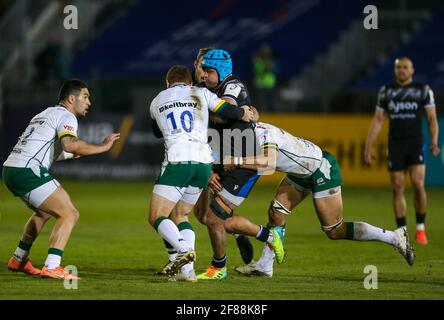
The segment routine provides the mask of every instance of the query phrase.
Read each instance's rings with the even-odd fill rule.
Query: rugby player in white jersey
[[[153,121],[153,132],[158,137],[163,137],[165,141],[165,159],[160,174],[157,179],[152,193],[149,216],[149,222],[163,239],[171,245],[177,253],[175,257],[164,269],[172,280],[185,281],[197,281],[192,263],[195,258],[194,246],[195,236],[191,228],[186,228],[186,232],[181,232],[177,226],[170,218],[173,208],[176,216],[185,216],[191,212],[203,189],[207,188],[213,161],[209,144],[207,131],[208,127],[209,111],[215,112],[226,119],[235,120],[240,120],[248,122],[256,118],[254,113],[248,106],[236,107],[219,98],[207,89],[192,86],[192,78],[190,70],[185,66],[172,66],[166,76],[167,89],[159,93],[153,100],[150,106],[150,114]]]
[[[359,241],[378,241],[392,245],[407,261],[409,265],[413,265],[415,258],[414,252],[409,242],[408,235],[405,229],[401,228],[391,231],[382,229],[363,222],[344,222],[341,190],[342,180],[340,168],[334,156],[320,148],[311,142],[294,136],[279,128],[265,123],[257,122],[254,129],[256,137],[264,153],[256,157],[235,158],[227,157],[224,161],[226,168],[240,167],[254,169],[262,173],[276,170],[287,174],[280,183],[275,197],[272,201],[268,211],[269,219],[269,225],[275,227],[284,236],[286,216],[312,192],[315,210],[323,230],[331,240],[345,239]],[[275,253],[265,244],[262,255],[258,262],[254,262],[234,269],[239,273],[249,275],[263,275],[271,277],[273,272],[273,264]],[[240,234],[243,230],[231,230]]]
[[[50,107],[33,117],[7,159],[3,165],[3,180],[5,184],[12,193],[23,200],[34,213],[25,225],[23,235],[15,252],[8,262],[8,268],[12,271],[18,271],[33,275],[64,280],[78,278],[68,273],[60,264],[64,249],[70,237],[71,232],[79,217],[79,213],[73,204],[68,194],[58,181],[54,179],[48,171],[54,162],[80,156],[92,155],[108,151],[119,137],[119,133],[112,133],[106,137],[101,145],[90,144],[77,138],[77,116],[86,116],[91,104],[89,91],[87,85],[79,80],[73,79],[65,82],[60,89],[58,105]],[[56,219],[50,239],[50,246],[44,267],[40,270],[32,265],[28,257],[32,245],[46,223],[52,216]]]

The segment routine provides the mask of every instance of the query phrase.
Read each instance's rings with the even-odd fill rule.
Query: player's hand
[[[109,135],[103,140],[102,145],[105,146],[106,150],[106,151],[110,150],[114,143],[114,142],[120,138],[120,133],[113,133]]]
[[[259,114],[256,108],[252,106],[250,106],[250,109],[253,111],[254,115],[254,119],[251,121],[255,122],[259,121]]]
[[[228,171],[236,168],[236,165],[234,163],[234,157],[228,155],[224,157],[223,162],[224,170]]]
[[[219,192],[222,191],[223,187],[219,182],[220,178],[221,179],[218,174],[213,172],[210,177],[209,181],[209,185],[215,192]]]
[[[369,166],[371,165],[373,159],[375,159],[374,154],[373,156],[372,148],[366,148],[364,154],[364,163]]]
[[[433,155],[433,156],[437,157],[440,152],[440,149],[437,144],[432,143],[431,145],[430,143],[430,150]]]
[[[250,122],[254,121],[255,117],[254,111],[248,106],[245,105],[241,107],[244,111],[244,114],[241,121]]]

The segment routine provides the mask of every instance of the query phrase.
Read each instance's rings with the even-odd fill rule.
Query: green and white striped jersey
[[[49,169],[55,160],[59,160],[64,154],[60,140],[62,137],[67,135],[77,137],[78,122],[75,115],[62,106],[58,105],[54,107],[50,107],[46,109],[32,118],[29,124],[19,139],[3,166],[23,168],[41,166]]]

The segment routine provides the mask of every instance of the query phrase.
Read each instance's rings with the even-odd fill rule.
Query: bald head
[[[400,57],[395,60],[394,71],[396,79],[397,82],[402,85],[406,85],[412,82],[412,79],[414,72],[413,64],[411,60],[407,57]]]

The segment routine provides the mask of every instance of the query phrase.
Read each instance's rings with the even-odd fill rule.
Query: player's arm
[[[249,106],[250,110],[252,111],[254,115],[252,121],[253,122],[257,122],[259,119],[259,114],[256,108],[252,106]],[[228,97],[223,97],[221,98],[230,104],[233,105],[238,106],[238,104],[236,100],[232,98]]]
[[[73,153],[65,152],[67,151],[62,151],[59,156],[56,160],[57,161],[61,161],[82,157],[79,155],[74,155]]]
[[[209,117],[210,122],[218,124],[223,124],[227,123],[227,120],[225,119],[220,115],[214,112],[210,112]],[[237,106],[238,104],[236,100],[232,98],[228,97],[222,97],[222,101],[223,100],[232,105],[233,105]]]
[[[380,132],[383,126],[384,118],[384,109],[378,107],[377,106],[370,126],[370,128],[367,136],[364,155],[364,160],[366,164],[370,165],[373,157],[372,148],[372,147]]]
[[[269,143],[264,145],[262,151],[263,151],[261,155],[246,157],[238,157],[226,156],[224,159],[224,170],[230,170],[241,167],[242,168],[260,171],[274,171],[276,167],[277,160],[278,154],[277,145]]]
[[[436,112],[436,108],[433,104],[433,106],[429,106],[425,108],[426,116],[428,123],[429,132],[431,141],[430,145],[430,149],[433,155],[436,156],[439,154],[440,150],[438,146],[438,138],[439,130]]]
[[[61,138],[61,143],[63,151],[77,155],[83,156],[97,154],[109,151],[111,148],[114,142],[120,138],[120,133],[112,133],[106,137],[100,145],[92,144],[86,142],[82,140],[77,137],[70,135],[66,135]]]
[[[220,124],[224,124],[228,122],[220,115],[214,112],[210,112],[210,114],[209,118],[210,122]],[[238,101],[233,98],[227,96],[223,96],[221,99],[225,101],[231,105],[238,106]],[[250,108],[254,115],[252,122],[257,122],[259,119],[259,114],[256,108],[252,106],[250,106]]]
[[[254,112],[247,106],[238,107],[229,103],[224,100],[220,100],[220,102],[211,110],[215,113],[225,119],[230,120],[241,120],[247,122],[253,121],[254,117]]]

